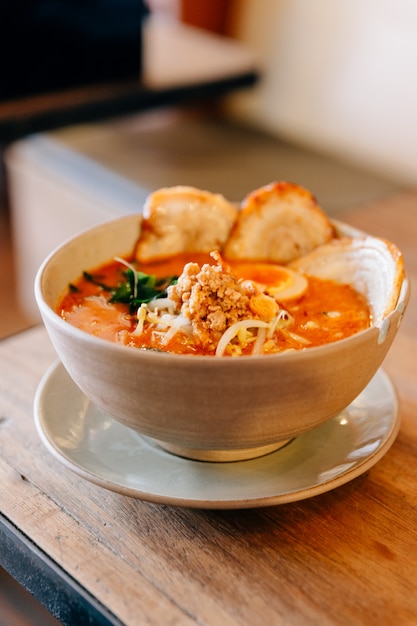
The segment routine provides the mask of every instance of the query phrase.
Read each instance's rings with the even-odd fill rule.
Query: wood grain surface
[[[399,393],[402,421],[399,436],[383,459],[362,476],[330,492],[301,502],[260,509],[225,511],[203,511],[152,504],[110,492],[77,477],[48,453],[36,432],[31,410],[38,382],[55,357],[44,328],[37,327],[0,342],[0,512],[125,624],[234,626],[239,625],[331,626],[411,626],[417,624],[417,304],[413,294],[402,326],[384,365]],[[390,238],[403,250],[412,285],[417,281],[417,192],[410,192],[347,213],[341,218],[374,234]]]

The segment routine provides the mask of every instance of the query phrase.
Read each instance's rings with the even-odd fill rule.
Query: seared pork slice
[[[223,253],[226,259],[236,259],[265,260],[285,264],[311,251],[336,236],[334,227],[311,193],[298,185],[286,182],[274,182],[250,193],[243,202],[234,226],[224,248]]]
[[[188,186],[177,186],[158,190],[149,195],[144,208],[141,234],[136,247],[135,255],[138,261],[145,262],[168,257],[183,252],[199,252],[208,253],[222,248],[228,237],[237,213],[237,208],[229,202],[220,194],[215,194]]]
[[[387,240],[364,234],[360,237],[342,237],[322,246],[292,262],[290,266],[295,270],[302,271],[311,276],[333,280],[339,283],[349,284],[365,297],[371,309],[373,320],[373,324],[378,325],[394,310],[397,305],[403,284],[405,272],[402,254],[395,245]]]

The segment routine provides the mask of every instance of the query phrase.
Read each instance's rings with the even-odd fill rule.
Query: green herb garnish
[[[126,270],[122,272],[123,278],[116,287],[107,285],[102,282],[100,276],[92,274],[88,272],[83,272],[84,278],[106,291],[110,293],[109,303],[122,303],[128,305],[130,313],[135,313],[142,303],[147,303],[153,300],[167,296],[167,287],[177,282],[177,276],[169,276],[157,279],[155,275],[150,275],[135,269],[133,265],[120,258],[114,259],[126,266]]]
[[[106,291],[110,291],[113,289],[100,281],[101,276],[97,276],[90,273],[84,270],[83,275],[84,279],[100,287],[104,290]]]
[[[142,303],[147,303],[153,300],[167,296],[167,287],[175,283],[178,278],[171,276],[158,279],[153,275],[149,275],[139,271],[128,269],[124,272],[125,279],[111,292],[111,297],[109,301],[112,303],[123,303],[128,305],[131,313],[136,311]]]
[[[134,268],[134,266],[123,259],[116,257],[115,260],[126,266],[126,270],[122,272],[123,278],[116,287],[103,283],[100,275],[91,274],[90,272],[83,272],[83,277],[91,283],[110,293],[109,302],[116,303],[127,304],[129,308],[129,313],[136,313],[141,304],[150,302],[158,298],[165,298],[167,295],[167,289],[170,285],[174,285],[178,281],[178,276],[166,276],[159,278],[152,274],[146,274]]]

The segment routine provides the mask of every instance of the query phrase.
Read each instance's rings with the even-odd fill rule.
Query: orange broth
[[[274,353],[289,349],[301,349],[333,342],[350,336],[368,327],[371,320],[369,308],[363,296],[351,286],[308,276],[308,286],[306,291],[301,297],[281,302],[277,299],[279,305],[295,319],[288,332],[278,330],[275,334],[273,344],[264,353]],[[81,276],[71,287],[60,302],[57,311],[67,322],[89,333],[111,341],[141,348],[151,348],[183,354],[205,354],[203,350],[182,333],[177,333],[171,341],[162,347],[154,337],[151,327],[145,326],[143,334],[137,336],[132,334],[137,324],[136,313],[130,314],[128,305],[117,303],[109,303],[109,292]],[[160,278],[170,275],[179,276],[187,262],[193,261],[201,265],[214,262],[210,255],[200,254],[194,255],[181,254],[166,260],[140,265],[131,260],[137,270]],[[116,287],[123,278],[125,267],[116,261],[111,261],[90,272],[101,283]],[[263,262],[260,275],[255,266],[251,278],[265,284],[273,284],[280,272],[279,267],[271,263],[271,273],[268,278]],[[228,262],[232,268],[234,262]]]

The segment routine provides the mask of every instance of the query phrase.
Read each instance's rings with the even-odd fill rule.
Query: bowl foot
[[[247,460],[260,457],[276,451],[286,445],[291,439],[281,441],[271,444],[249,448],[240,449],[218,450],[194,448],[184,446],[158,440],[154,440],[157,444],[165,450],[177,456],[195,460],[210,462],[229,462]]]

